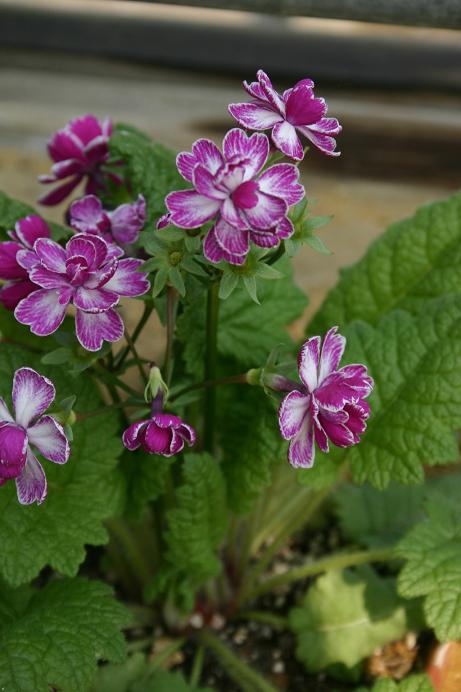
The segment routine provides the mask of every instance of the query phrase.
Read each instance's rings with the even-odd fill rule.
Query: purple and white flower
[[[281,403],[279,411],[279,423],[282,436],[289,441],[288,459],[292,466],[307,468],[313,466],[315,454],[315,444],[326,454],[329,450],[329,440],[338,447],[346,447],[359,443],[361,434],[365,431],[370,412],[369,404],[365,400],[371,392],[374,385],[372,378],[368,376],[366,366],[359,364],[347,365],[337,370],[346,344],[346,338],[337,333],[337,327],[333,327],[327,333],[321,347],[321,336],[314,336],[305,342],[298,356],[298,370],[302,385],[285,396]]]
[[[123,320],[115,309],[121,297],[133,297],[142,295],[150,288],[147,275],[139,271],[144,261],[131,258],[119,259],[120,249],[107,244],[101,237],[89,234],[77,234],[70,239],[64,248],[51,239],[40,238],[35,241],[33,251],[21,250],[17,256],[18,261],[28,272],[31,281],[40,287],[19,303],[15,311],[15,317],[22,324],[29,325],[33,333],[40,336],[46,336],[56,331],[64,320],[67,306],[72,304],[76,309],[76,335],[82,346],[89,351],[99,351],[104,341],[115,342],[122,337],[124,330]]]
[[[178,416],[165,413],[156,413],[149,419],[136,422],[129,426],[123,434],[122,440],[125,447],[131,451],[141,448],[147,453],[170,457],[182,451],[186,442],[190,447],[196,442],[196,431]]]
[[[54,133],[47,145],[48,152],[53,162],[50,174],[39,176],[39,181],[44,184],[49,184],[61,181],[65,181],[39,199],[40,203],[48,206],[57,204],[70,195],[80,182],[86,178],[85,193],[94,193],[104,188],[101,168],[109,160],[109,140],[112,130],[112,122],[107,118],[101,122],[93,115],[87,114],[73,119],[63,128]],[[110,174],[113,178],[119,180],[116,175]]]
[[[304,187],[298,182],[299,170],[292,164],[276,164],[261,172],[269,156],[269,142],[266,135],[255,133],[249,137],[242,129],[234,128],[227,133],[223,141],[223,153],[211,140],[201,139],[195,142],[191,152],[181,152],[177,158],[177,167],[183,177],[194,185],[194,189],[172,192],[165,198],[171,222],[182,228],[197,228],[210,221],[215,222],[208,234],[204,244],[204,254],[211,261],[216,263],[223,259],[234,264],[243,264],[250,248],[250,241],[262,247],[273,247],[293,233],[293,227],[287,216],[288,207],[300,201],[304,195]],[[160,226],[164,225],[165,219],[160,219]]]
[[[257,81],[251,83],[243,82],[243,86],[252,98],[250,102],[230,104],[228,108],[231,115],[245,128],[258,131],[271,129],[273,144],[288,157],[301,161],[304,155],[303,148],[298,133],[304,136],[323,153],[332,156],[337,156],[341,153],[336,150],[336,142],[333,136],[341,133],[342,127],[335,118],[326,117],[327,107],[325,100],[314,96],[314,81],[304,78],[281,95],[274,89],[268,75],[260,69],[257,73]]]
[[[30,368],[24,367],[17,370],[14,375],[12,395],[14,418],[10,413],[5,401],[0,397],[0,486],[15,478],[18,499],[20,503],[26,505],[36,502],[40,504],[45,500],[47,493],[47,483],[44,471],[33,450],[37,451],[46,459],[58,464],[66,464],[70,454],[70,445],[62,427],[51,415],[43,415],[55,399],[55,388],[51,381]]]
[[[0,302],[7,310],[14,310],[18,303],[32,292],[38,287],[30,281],[28,273],[17,261],[16,256],[19,251],[25,249],[32,249],[35,240],[41,237],[50,238],[50,231],[46,223],[38,215],[30,215],[16,222],[14,231],[9,231],[8,234],[11,240],[0,243],[0,278],[7,282],[0,288]]]
[[[69,212],[70,224],[75,231],[83,233],[91,233],[102,236],[107,242],[125,246],[136,242],[146,220],[146,205],[144,196],[140,194],[135,202],[122,204],[112,211],[105,211],[99,198],[93,195],[88,195],[71,203]]]

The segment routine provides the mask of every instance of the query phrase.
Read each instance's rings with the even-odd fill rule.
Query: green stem
[[[169,401],[173,401],[177,399],[181,396],[191,391],[229,384],[248,384],[247,379],[247,373],[242,373],[242,374],[211,380],[207,380],[189,385],[183,388],[173,396],[169,398]]]
[[[195,688],[199,685],[203,667],[204,658],[205,650],[203,645],[199,645],[196,651],[194,658],[193,665],[190,677],[189,683],[190,687]]]
[[[137,340],[154,309],[154,304],[151,302],[146,302],[144,306],[144,310],[142,315],[136,327],[131,338],[133,343],[136,343]],[[128,356],[130,351],[130,347],[128,344],[121,352],[118,356],[115,361],[115,365],[116,369],[120,369],[123,364]]]
[[[280,587],[327,571],[340,569],[373,562],[382,562],[391,560],[395,558],[395,553],[393,548],[388,548],[350,553],[344,553],[334,554],[323,559],[304,565],[294,568],[284,573],[270,577],[257,586],[252,593],[252,597],[256,597]]]
[[[152,659],[150,664],[151,670],[158,670],[162,665],[166,661],[174,654],[183,647],[186,641],[187,641],[185,637],[179,639],[174,641],[162,651],[158,654]]]
[[[288,629],[289,625],[289,621],[288,618],[268,612],[262,611],[245,611],[237,615],[236,619],[241,620],[252,621],[270,625],[271,626],[278,629]]]
[[[274,253],[268,260],[265,264],[271,265],[278,261],[285,253],[285,245],[284,241],[281,241],[278,248],[277,249]]]
[[[128,344],[128,346],[131,351],[133,355],[134,360],[139,372],[141,377],[141,381],[145,384],[147,380],[146,374],[143,367],[141,360],[136,348],[133,338],[129,334],[127,330],[125,333],[125,338]]]
[[[168,286],[167,291],[167,314],[166,318],[167,336],[167,340],[164,364],[164,373],[167,386],[171,385],[170,384],[173,372],[173,349],[177,307],[178,302],[177,297],[177,292],[175,288]]]
[[[152,637],[136,640],[127,643],[126,649],[128,653],[133,653],[139,651],[143,651],[152,645],[153,640]]]
[[[139,549],[134,536],[126,522],[121,519],[111,519],[107,524],[110,533],[117,548],[123,559],[128,565],[130,570],[135,578],[141,593],[144,586],[153,577],[153,572],[148,563],[142,550]]]
[[[238,610],[247,600],[253,597],[253,591],[260,577],[266,569],[274,557],[283,546],[289,537],[305,525],[317,510],[335,486],[333,486],[320,491],[314,495],[305,512],[298,511],[298,515],[287,521],[277,537],[265,551],[260,558],[253,569],[244,580],[238,593],[236,599],[235,604]]]
[[[228,674],[244,692],[276,692],[276,689],[257,672],[249,666],[226,646],[213,634],[209,630],[204,630],[199,633],[198,638],[201,644],[210,649],[222,664]]]
[[[217,356],[217,334],[219,311],[219,282],[216,281],[211,284],[208,290],[206,332],[205,373],[205,381],[209,381],[214,382],[216,378]],[[214,385],[205,389],[204,412],[204,450],[213,453],[214,443],[216,404],[216,391]]]
[[[94,375],[104,383],[112,391],[112,387],[117,387],[125,391],[134,397],[139,399],[139,392],[138,392],[105,368],[102,366],[97,364],[93,366],[93,371]],[[116,401],[118,404],[119,398],[117,393]]]
[[[138,406],[146,403],[140,398],[135,401],[129,399],[117,402],[86,413],[80,414],[79,412],[77,415],[77,421],[80,422],[89,418],[90,418],[105,414],[109,411],[131,406]]]

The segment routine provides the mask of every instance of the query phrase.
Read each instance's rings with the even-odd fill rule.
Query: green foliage
[[[139,131],[132,127],[118,123],[110,140],[110,151],[113,158],[123,160],[126,166],[128,179],[135,195],[143,194],[146,200],[147,208],[147,215],[146,228],[151,229],[154,223],[166,210],[164,203],[164,198],[170,191],[186,188],[187,184],[176,170],[176,153],[158,142],[152,141]]]
[[[220,402],[219,409],[224,412],[219,428],[222,432],[221,439],[224,455],[222,467],[227,482],[229,507],[235,512],[242,513],[250,511],[263,490],[271,483],[274,465],[279,462],[286,463],[285,445],[279,434],[275,409],[258,388],[243,388],[239,385],[226,388],[224,401]]]
[[[306,197],[290,210],[289,216],[293,224],[295,231],[292,237],[285,241],[285,246],[289,256],[294,256],[305,243],[313,249],[321,254],[328,255],[332,254],[320,238],[314,232],[328,223],[332,218],[331,216],[323,217],[310,216],[308,210],[309,203]]]
[[[137,653],[130,657],[122,664],[105,666],[99,669],[90,692],[212,692],[211,688],[192,687],[187,683],[181,673],[159,670],[146,660],[143,654]]]
[[[130,616],[123,606],[114,600],[111,589],[102,583],[77,578],[60,580],[49,583],[46,587],[21,601],[14,592],[0,587],[0,611],[2,615],[0,622],[0,688],[12,692],[48,692],[52,687],[72,692],[80,692],[88,688],[95,673],[98,660],[122,661],[125,655],[125,641],[119,630],[130,621]]]
[[[342,328],[357,318],[376,325],[386,313],[396,309],[404,309],[416,315],[430,301],[450,293],[459,293],[461,284],[461,194],[457,193],[447,200],[422,207],[413,217],[391,225],[371,246],[363,258],[351,268],[343,271],[340,281],[328,295],[309,328],[310,333],[322,333],[335,323]]]
[[[34,578],[47,563],[63,575],[74,576],[85,555],[85,544],[98,545],[107,542],[107,534],[102,522],[116,513],[119,509],[124,488],[123,480],[116,466],[122,446],[119,439],[117,414],[110,412],[76,422],[74,429],[71,457],[65,466],[43,461],[49,488],[48,499],[40,506],[36,505],[25,507],[18,504],[14,482],[6,483],[0,494],[0,542],[2,546],[0,557],[0,573],[11,585],[15,586]],[[3,344],[0,347],[0,380],[3,384],[1,393],[10,404],[9,393],[14,372],[19,367],[27,365],[50,377],[57,388],[56,402],[73,394],[77,395],[76,412],[89,412],[98,408],[99,396],[90,378],[72,379],[63,367],[48,368],[40,363],[28,352]]]
[[[442,494],[437,500],[433,500],[428,503],[428,518],[410,530],[397,547],[397,555],[407,561],[399,576],[398,583],[399,593],[406,598],[424,597],[424,612],[428,625],[434,629],[437,637],[441,641],[461,638],[461,513],[459,509],[459,496],[457,502],[445,502]]]
[[[285,327],[302,314],[307,302],[306,297],[291,279],[292,273],[287,262],[278,262],[278,268],[284,275],[283,280],[263,282],[259,298],[262,305],[256,305],[243,288],[238,287],[227,300],[220,302],[218,348],[220,355],[233,358],[245,367],[257,366],[264,362],[275,344],[289,340]],[[178,338],[184,343],[184,355],[188,371],[196,376],[204,357],[205,341],[205,296],[202,294],[187,304],[178,322]]]
[[[346,450],[336,450],[325,460],[318,458],[315,465],[323,464],[337,475],[341,464],[346,461],[356,482],[368,481],[377,488],[384,489],[391,480],[405,484],[422,482],[424,475],[423,464],[436,464],[452,462],[458,458],[458,449],[454,433],[461,423],[461,297],[449,296],[432,303],[420,316],[414,317],[404,311],[396,311],[385,317],[377,328],[364,323],[353,323],[345,332],[349,341],[345,361],[366,363],[375,381],[375,388],[369,401],[373,413],[361,443]],[[312,479],[306,478],[307,483],[315,481],[315,473]]]
[[[173,459],[162,457],[158,455],[148,455],[140,449],[135,453],[129,452],[124,454],[122,468],[127,482],[126,505],[125,510],[128,516],[135,517],[141,516],[148,502],[155,500],[163,494],[165,490]]]
[[[37,211],[31,206],[12,198],[0,191],[0,230],[3,236],[9,230],[13,230],[16,222],[22,218],[31,214],[37,214]],[[51,232],[53,239],[57,241],[70,235],[70,229],[46,220]]]
[[[410,676],[399,682],[393,680],[388,678],[383,678],[376,681],[372,688],[361,687],[354,692],[366,692],[369,688],[371,692],[434,692],[434,689],[430,680],[425,674],[415,674]]]
[[[240,266],[233,265],[225,262],[220,262],[220,267],[223,273],[220,283],[219,294],[220,300],[225,300],[233,293],[237,286],[241,286],[243,290],[247,292],[252,301],[259,304],[258,291],[263,280],[276,280],[282,278],[283,274],[266,262],[268,251],[264,249],[253,246],[247,256],[245,263]]]
[[[207,454],[187,454],[183,467],[183,483],[176,489],[176,506],[166,513],[168,527],[165,533],[166,552],[163,570],[158,573],[147,591],[148,599],[166,590],[175,582],[184,609],[190,608],[192,594],[209,579],[218,574],[222,566],[215,552],[224,538],[227,522],[225,483],[220,468],[215,459]]]
[[[290,625],[297,637],[296,655],[306,666],[308,670],[317,671],[331,664],[342,663],[351,668],[374,651],[376,647],[403,636],[408,626],[408,614],[405,609],[404,603],[397,595],[392,581],[381,578],[369,567],[356,572],[348,571],[331,571],[318,578],[315,583],[307,592],[299,607],[293,608],[290,613]]]

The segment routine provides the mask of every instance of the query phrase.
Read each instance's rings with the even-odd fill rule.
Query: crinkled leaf
[[[289,338],[285,327],[301,315],[307,303],[307,298],[293,282],[288,263],[281,262],[276,266],[284,273],[284,278],[276,281],[263,281],[258,288],[258,295],[261,305],[255,304],[242,287],[238,286],[227,299],[220,302],[218,341],[218,352],[224,356],[230,356],[246,367],[257,366],[264,362],[274,345],[281,342],[288,342]],[[197,370],[204,359],[206,298],[203,294],[188,304],[178,321],[178,336],[184,344],[184,355],[187,365],[188,371],[197,375]]]
[[[148,502],[155,500],[164,493],[172,462],[172,459],[165,458],[158,455],[150,455],[138,450],[134,453],[130,452],[124,455],[122,467],[127,483],[126,506],[125,511],[129,516],[138,517],[142,514]]]
[[[143,193],[147,204],[147,215],[146,228],[151,230],[155,221],[166,211],[164,199],[169,192],[185,188],[187,184],[179,174],[176,167],[176,153],[161,144],[150,140],[142,133],[133,128],[118,123],[110,140],[110,148],[111,154],[114,158],[123,160],[126,166],[129,180],[135,195]]]
[[[315,583],[308,591],[300,605],[292,609],[289,616],[291,629],[295,632],[297,639],[296,655],[304,663],[308,670],[317,671],[331,664],[342,663],[350,668],[372,653],[375,648],[400,637],[407,631],[407,623],[408,617],[402,600],[397,596],[392,582],[378,576],[369,568],[358,572],[347,571],[331,571],[317,579]]]
[[[439,640],[444,641],[461,638],[461,514],[458,504],[444,503],[442,495],[438,500],[431,501],[428,505],[428,518],[410,530],[397,547],[397,555],[403,558],[407,561],[399,576],[398,583],[399,593],[406,598],[424,596],[424,611],[427,622],[434,630]]]
[[[98,660],[120,661],[124,658],[126,647],[120,628],[129,623],[130,616],[127,610],[114,599],[111,589],[104,584],[77,578],[54,581],[38,592],[6,619],[2,618],[0,622],[0,687],[9,692],[49,692],[50,688],[78,692],[87,689],[95,673]],[[0,590],[0,604],[6,600],[9,604],[15,592]]]
[[[57,465],[45,460],[43,464],[48,481],[48,496],[44,504],[24,507],[18,503],[14,481],[9,482],[0,489],[0,572],[11,585],[18,585],[34,578],[47,563],[63,575],[74,576],[85,556],[85,544],[98,545],[107,542],[107,533],[102,522],[117,512],[120,507],[124,483],[117,464],[122,447],[119,437],[117,415],[110,411],[106,414],[90,417],[76,423],[73,428],[74,438],[71,456],[66,465]],[[90,378],[84,377],[74,379],[68,375],[65,367],[46,366],[36,360],[31,354],[9,345],[0,344],[0,380],[2,384],[1,394],[10,402],[10,393],[13,374],[17,368],[26,365],[51,378],[57,389],[56,403],[74,393],[77,397],[75,411],[87,413],[98,408],[100,398]]]
[[[355,319],[360,319],[376,325],[386,313],[398,308],[417,313],[429,301],[450,293],[459,293],[461,285],[461,194],[457,193],[447,200],[422,207],[413,217],[391,225],[384,234],[373,243],[363,258],[352,267],[342,272],[341,279],[327,297],[309,327],[309,333],[322,333],[334,324],[343,327]]]
[[[326,458],[319,455],[316,462],[338,472],[340,464],[346,461],[356,482],[368,481],[377,488],[385,488],[391,480],[405,484],[420,483],[424,476],[424,464],[437,464],[455,461],[459,456],[454,432],[461,424],[461,298],[453,296],[432,303],[418,318],[403,311],[396,311],[385,317],[377,328],[364,323],[353,323],[345,332],[349,341],[345,361],[365,363],[375,381],[375,388],[369,400],[373,413],[360,443],[345,450],[336,450]],[[309,483],[309,470],[303,473]]]
[[[399,682],[397,682],[389,678],[382,678],[376,681],[374,685],[370,688],[361,687],[354,692],[434,692],[434,689],[430,680],[426,674],[416,674],[416,675],[412,675]]]

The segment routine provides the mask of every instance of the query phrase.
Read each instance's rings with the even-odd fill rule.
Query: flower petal
[[[354,435],[346,426],[348,424],[343,421],[345,416],[347,421],[347,413],[344,417],[344,411],[335,412],[322,409],[319,410],[318,417],[319,422],[325,433],[334,445],[340,447],[347,447],[355,444]]]
[[[5,479],[17,478],[21,473],[24,467],[28,445],[26,430],[14,423],[5,422],[0,425],[0,478]]]
[[[326,118],[322,118],[317,122],[308,126],[311,131],[329,135],[336,135],[341,133],[342,127],[337,119],[325,117]]]
[[[278,238],[282,240],[289,238],[294,234],[294,228],[293,224],[289,218],[283,218],[276,226],[275,232]]]
[[[142,429],[147,425],[148,421],[143,420],[134,423],[129,426],[124,432],[122,437],[122,441],[124,446],[131,451],[135,450],[139,447],[141,443],[139,438],[139,434]]]
[[[147,274],[139,271],[139,269],[143,264],[143,260],[131,258],[126,258],[119,261],[114,274],[104,286],[106,290],[114,292],[122,296],[133,297],[143,295],[149,289],[150,284],[147,278]]]
[[[236,206],[233,201],[229,196],[222,205],[220,210],[222,219],[228,224],[232,226],[241,231],[248,230],[249,225],[244,216]]]
[[[266,162],[269,154],[270,147],[268,138],[263,133],[253,133],[249,138],[241,128],[232,128],[225,136],[223,142],[223,149],[225,157],[228,161],[245,159],[244,182],[252,179],[262,168]]]
[[[104,211],[101,201],[94,195],[88,195],[75,201],[71,204],[69,212],[70,218],[70,225],[76,230],[83,233],[93,232],[98,233],[108,229],[110,226],[109,216]]]
[[[338,327],[332,327],[327,333],[324,339],[320,358],[319,377],[318,381],[320,385],[329,374],[337,370],[345,349],[346,343],[345,337],[337,333]]]
[[[49,228],[45,221],[37,215],[32,214],[18,221],[15,225],[15,230],[18,238],[27,248],[32,249],[36,240],[41,237],[50,237],[51,235]]]
[[[296,131],[296,127],[285,121],[283,123],[277,124],[274,127],[272,133],[272,139],[276,147],[282,151],[287,156],[296,160],[302,160],[304,155],[303,148]]]
[[[293,88],[286,102],[286,120],[293,125],[310,125],[317,122],[325,115],[327,109],[324,98],[315,98],[313,92],[312,88],[304,84]]]
[[[212,199],[219,200],[225,200],[228,194],[222,190],[215,189],[215,176],[210,173],[202,164],[197,164],[194,169],[193,176],[193,182],[196,189],[200,194]]]
[[[202,164],[213,174],[215,174],[224,162],[222,155],[219,149],[213,141],[204,138],[196,141],[192,147],[192,152],[198,163]]]
[[[257,78],[262,89],[267,99],[272,105],[275,109],[283,115],[285,115],[285,105],[280,95],[273,87],[271,81],[268,76],[264,71],[260,69],[257,73]]]
[[[171,214],[171,219],[173,223],[181,227],[188,228],[197,228],[213,218],[219,209],[220,203],[216,200],[210,199],[198,193],[194,190],[186,190],[169,193],[165,200],[167,207]]]
[[[194,169],[198,162],[195,156],[188,152],[182,152],[177,155],[176,160],[176,165],[179,172],[185,180],[192,183],[193,173]]]
[[[309,397],[297,390],[293,390],[286,395],[282,401],[278,412],[279,422],[279,426],[283,437],[288,440],[293,438],[300,430],[309,411],[310,395]]]
[[[315,390],[318,384],[318,371],[321,336],[314,336],[306,341],[303,345],[298,355],[298,369],[300,378],[311,394]]]
[[[322,152],[330,156],[340,156],[341,151],[336,151],[336,141],[333,137],[317,132],[309,127],[298,127],[298,130],[306,137]]]
[[[259,247],[268,248],[274,247],[279,244],[280,240],[276,233],[272,231],[270,232],[265,232],[257,231],[259,232],[252,231],[250,233],[250,237],[253,243]]]
[[[48,152],[53,161],[57,162],[60,161],[75,158],[83,161],[81,141],[67,128],[59,130],[50,138],[47,146]]]
[[[16,256],[16,260],[20,266],[28,272],[34,267],[40,263],[40,259],[36,253],[32,250],[27,249],[23,249],[18,252]]]
[[[27,457],[26,464],[22,473],[16,480],[17,494],[19,502],[24,505],[28,505],[35,502],[39,505],[46,499],[47,493],[47,483],[45,474],[40,463],[33,453],[29,448],[27,452]]]
[[[66,252],[58,243],[48,238],[38,238],[34,244],[34,251],[37,255],[45,268],[53,272],[62,273],[66,273]]]
[[[288,459],[291,465],[295,468],[309,468],[313,465],[315,457],[314,434],[314,426],[310,412],[308,413],[300,430],[291,441],[289,445],[288,455]]]
[[[146,425],[140,435],[141,443],[144,450],[148,453],[160,454],[168,457],[172,455],[170,447],[172,440],[172,430],[168,427],[161,427],[153,420]]]
[[[136,201],[132,203],[123,204],[116,208],[110,215],[110,221],[112,234],[117,243],[125,244],[131,244],[137,241],[140,232],[144,226],[146,221],[146,203],[143,195],[139,195]]]
[[[219,246],[227,253],[234,255],[246,256],[249,251],[249,235],[248,231],[242,231],[227,223],[224,219],[220,219],[215,226],[215,239]]]
[[[16,258],[18,252],[22,250],[22,247],[19,243],[11,241],[6,241],[4,242],[0,242],[0,279],[7,280],[15,280],[24,278],[27,274],[21,265],[19,265]]]
[[[2,397],[0,397],[0,422],[14,422],[14,418],[11,416],[10,412],[6,403]]]
[[[109,290],[97,288],[93,289],[82,286],[78,287],[73,297],[73,303],[76,308],[92,313],[98,313],[103,312],[115,306],[119,301],[119,295],[116,293]]]
[[[27,430],[27,435],[30,443],[35,446],[42,455],[48,460],[59,464],[63,464],[67,462],[70,454],[70,447],[69,442],[61,425],[51,416],[42,416],[38,422]]]
[[[48,270],[43,265],[37,264],[30,270],[29,275],[32,282],[38,286],[45,289],[56,289],[69,287],[69,282],[65,275]]]
[[[216,226],[213,226],[208,233],[204,241],[203,248],[204,256],[211,262],[216,264],[223,260],[235,265],[240,266],[245,263],[246,255],[232,255],[221,248],[216,239]]]
[[[267,230],[272,228],[277,225],[287,213],[287,204],[283,199],[261,192],[257,192],[258,202],[254,207],[245,209],[243,212],[251,226],[257,229]]]
[[[54,188],[54,189],[40,197],[38,201],[41,205],[48,206],[52,206],[58,204],[62,201],[69,195],[70,195],[83,179],[83,174],[80,174],[73,177],[67,182]]]
[[[238,122],[243,127],[253,130],[264,130],[272,127],[277,123],[283,121],[283,117],[269,105],[265,105],[258,103],[235,103],[228,106],[228,111]]]
[[[123,322],[120,316],[113,308],[105,312],[94,314],[77,310],[76,319],[76,335],[81,345],[87,350],[93,352],[100,350],[104,341],[113,342],[117,341],[123,336],[124,328]]]
[[[33,334],[40,336],[46,336],[56,331],[64,320],[66,308],[71,296],[58,289],[51,290],[43,289],[35,291],[22,300],[17,306],[14,312],[17,321],[25,325],[29,325]]]
[[[299,171],[298,167],[292,164],[281,163],[270,166],[258,179],[259,188],[263,192],[284,199],[289,206],[296,204],[304,197],[305,193],[304,186],[299,183]]]
[[[24,367],[17,370],[14,375],[13,384],[12,396],[16,422],[24,428],[27,429],[32,421],[40,416],[46,411],[53,401],[55,397],[55,387],[51,381],[34,370],[28,367]]]
[[[193,427],[186,423],[182,422],[176,429],[177,433],[186,441],[189,446],[193,446],[196,441],[196,433]]]

